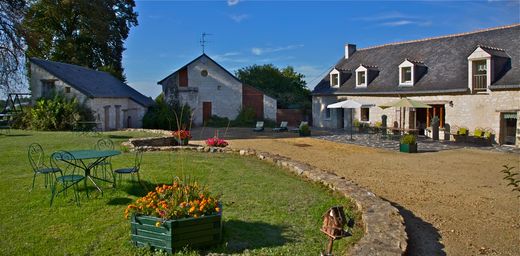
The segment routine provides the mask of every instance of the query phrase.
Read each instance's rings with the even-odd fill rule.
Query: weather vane
[[[201,37],[200,44],[202,48],[202,53],[205,53],[205,49],[206,43],[209,41],[206,41],[206,36],[212,35],[204,32],[203,32]]]

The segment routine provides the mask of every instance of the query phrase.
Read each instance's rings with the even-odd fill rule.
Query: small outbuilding
[[[98,124],[98,129],[107,130],[116,130],[124,128],[137,128],[142,127],[142,119],[147,110],[154,102],[151,98],[147,97],[120,80],[108,73],[94,70],[81,66],[35,58],[30,58],[30,68],[31,72],[30,83],[31,92],[33,101],[42,97],[48,97],[52,95],[56,92],[60,92],[69,97],[76,97],[80,103],[84,103],[93,111],[95,120]]]
[[[169,101],[176,101],[183,105],[185,104],[189,105],[193,113],[193,125],[202,125],[213,116],[226,117],[232,120],[236,118],[242,108],[250,108],[254,110],[257,120],[271,120],[276,121],[277,103],[275,99],[266,95],[260,90],[242,82],[235,76],[220,65],[206,54],[201,55],[158,82],[161,86],[166,99]]]

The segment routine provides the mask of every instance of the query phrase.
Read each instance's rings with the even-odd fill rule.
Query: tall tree
[[[26,8],[26,0],[1,0],[0,3],[0,90],[7,92],[12,90],[22,83],[23,71],[24,50],[23,35],[21,24]]]
[[[131,27],[137,25],[137,14],[134,10],[135,4],[134,0],[35,0],[30,6],[24,21],[24,27],[27,32],[27,57],[37,57],[85,66],[95,69],[109,72],[119,78],[125,80],[122,64],[122,54],[124,50],[124,41],[128,36]]]
[[[297,72],[290,66],[280,69],[271,64],[267,64],[265,65],[253,65],[238,70],[235,74],[241,81],[245,83],[261,90],[265,93],[277,99],[279,109],[280,108],[286,108],[296,106],[300,108],[309,109],[311,102],[310,90],[306,87],[306,83],[304,80],[304,75]]]

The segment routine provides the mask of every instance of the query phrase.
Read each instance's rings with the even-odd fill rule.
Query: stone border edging
[[[158,138],[145,138],[141,139],[132,139],[122,144],[132,149],[138,148],[147,151],[168,151],[189,150],[203,152],[215,152],[234,153],[243,156],[253,156],[289,170],[293,173],[297,175],[322,184],[337,192],[353,200],[357,208],[362,214],[362,220],[365,232],[362,238],[347,253],[353,255],[371,256],[374,255],[402,255],[406,252],[408,235],[405,230],[404,221],[398,210],[387,201],[380,198],[368,190],[342,177],[329,173],[307,164],[292,160],[286,157],[265,152],[257,152],[256,150],[248,149],[216,148],[196,145],[180,146],[142,146],[134,147],[133,142]]]

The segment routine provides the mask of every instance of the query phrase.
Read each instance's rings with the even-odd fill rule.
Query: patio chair
[[[287,121],[283,121],[280,123],[280,127],[273,128],[273,131],[279,132],[284,131],[288,131],[287,124],[288,126],[288,122]]]
[[[95,171],[95,175],[97,175],[97,170],[100,169],[103,171],[103,178],[106,179],[106,175],[108,171],[112,176],[113,174],[113,170],[111,161],[111,157],[109,157],[97,165],[94,170]],[[97,150],[114,150],[114,145],[113,141],[107,138],[103,138],[98,140],[95,146],[96,151]]]
[[[33,143],[29,145],[28,152],[28,157],[29,161],[34,173],[33,176],[33,180],[31,190],[34,189],[35,179],[38,174],[43,174],[45,177],[45,182],[44,184],[46,189],[49,182],[52,186],[53,179],[48,176],[54,173],[61,172],[60,169],[56,169],[48,166],[45,162],[45,156],[44,151],[41,145],[37,143]]]
[[[114,187],[116,187],[116,174],[120,175],[119,176],[119,183],[121,183],[123,174],[130,174],[133,180],[133,175],[136,174],[139,183],[141,182],[140,179],[139,173],[142,160],[143,151],[141,150],[136,150],[134,162],[134,165],[131,167],[117,169],[113,171],[114,173],[113,180],[114,178]]]
[[[55,181],[52,186],[52,192],[50,204],[51,207],[53,203],[54,197],[61,193],[65,194],[68,189],[72,187],[74,191],[74,198],[77,205],[79,206],[80,202],[79,203],[78,183],[85,180],[85,187],[86,185],[86,181],[85,176],[78,173],[83,171],[79,168],[76,168],[76,160],[72,154],[68,152],[64,151],[59,151],[55,152],[51,155],[51,167],[60,170],[60,176],[55,177]],[[58,184],[61,184],[61,189],[57,191]]]
[[[255,132],[260,132],[264,130],[264,123],[263,121],[259,121],[256,123],[256,127],[252,130]]]

